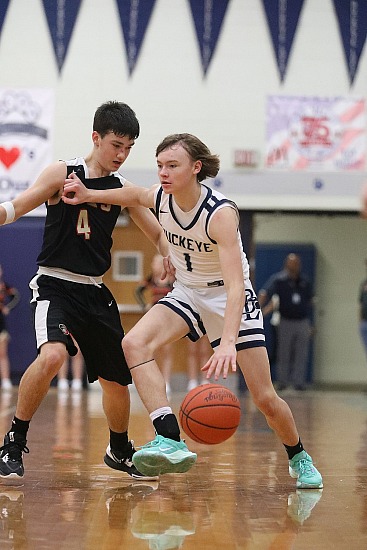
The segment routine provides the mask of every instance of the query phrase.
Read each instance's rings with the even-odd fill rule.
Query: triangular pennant
[[[69,44],[81,3],[81,0],[42,0],[52,40],[59,73],[61,73],[66,56]]]
[[[126,49],[128,65],[129,75],[131,75],[135,67],[149,22],[156,0],[116,0],[119,12],[120,18]]]
[[[11,0],[2,0],[2,1],[0,4],[0,34],[2,29],[6,15],[10,1]]]
[[[349,75],[350,84],[353,84],[356,75],[361,54],[366,40],[367,30],[367,4],[366,0],[334,0],[334,7],[338,21],[341,36]]]
[[[203,72],[205,77],[216,47],[222,25],[229,2],[229,0],[189,0],[190,4],[200,50]]]
[[[281,82],[284,80],[288,62],[296,31],[301,11],[303,6],[304,0],[262,0],[271,36]]]

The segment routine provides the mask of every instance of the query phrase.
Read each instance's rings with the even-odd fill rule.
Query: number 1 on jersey
[[[186,253],[184,253],[184,256],[186,264],[187,271],[191,272],[193,271],[193,267],[192,266],[190,254]]]

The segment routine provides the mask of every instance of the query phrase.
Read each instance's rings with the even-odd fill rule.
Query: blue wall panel
[[[29,304],[30,296],[29,282],[37,270],[36,259],[41,248],[44,225],[44,218],[24,217],[12,224],[0,227],[0,261],[4,271],[4,280],[18,289],[21,295],[20,303],[12,310],[7,318],[7,323],[11,338],[9,345],[9,354],[11,365],[11,372],[13,380],[16,384],[27,367],[36,358],[36,348],[31,311]]]

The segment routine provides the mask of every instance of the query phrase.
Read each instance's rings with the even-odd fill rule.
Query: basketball
[[[181,405],[179,412],[179,416],[180,424],[185,434],[195,441],[204,444],[218,444],[230,438],[235,432],[240,422],[241,410],[239,401],[235,394],[227,388],[221,385],[215,384],[205,384],[197,387],[190,391],[185,397]]]

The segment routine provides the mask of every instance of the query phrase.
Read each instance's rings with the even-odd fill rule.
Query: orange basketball
[[[179,413],[179,418],[182,429],[191,439],[197,442],[207,444],[218,444],[230,438],[235,432],[240,422],[241,409],[239,401],[235,394],[227,388],[218,384],[205,384],[195,388],[188,393],[182,402]]]

